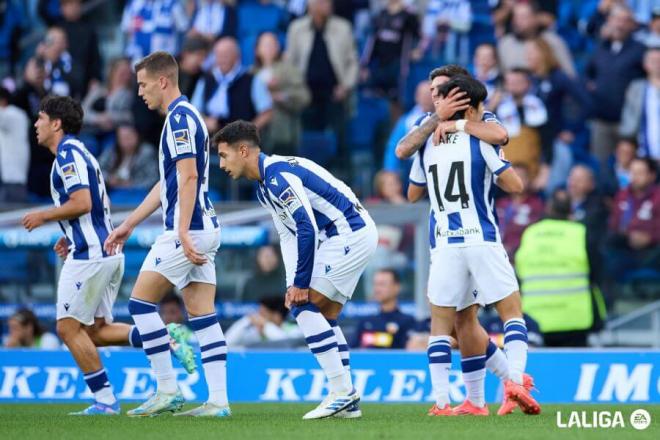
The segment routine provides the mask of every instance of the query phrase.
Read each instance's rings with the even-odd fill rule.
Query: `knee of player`
[[[72,319],[64,319],[57,321],[56,330],[59,338],[66,342],[72,339],[79,332],[81,327],[79,323]]]

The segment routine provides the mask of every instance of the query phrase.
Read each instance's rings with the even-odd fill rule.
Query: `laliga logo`
[[[623,416],[619,410],[612,413],[608,411],[593,411],[590,413],[586,411],[571,411],[567,421],[562,419],[562,413],[558,410],[556,422],[558,428],[625,428],[625,424]],[[643,430],[649,427],[651,422],[651,416],[649,412],[643,409],[636,409],[630,416],[630,425],[637,430]]]

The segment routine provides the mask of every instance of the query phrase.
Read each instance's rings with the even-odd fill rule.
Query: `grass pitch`
[[[73,417],[65,415],[70,411],[81,410],[85,405],[53,404],[0,404],[0,440],[59,439],[86,440],[119,439],[123,440],[234,439],[244,440],[259,439],[361,439],[434,439],[443,440],[466,439],[476,440],[519,439],[660,439],[660,405],[544,405],[540,416],[526,416],[518,412],[506,417],[494,416],[498,405],[490,405],[491,417],[429,417],[425,415],[429,405],[411,404],[362,404],[363,418],[355,420],[327,419],[312,421],[301,421],[302,414],[313,408],[314,404],[232,404],[233,416],[228,419],[197,419],[173,417],[169,414],[147,419],[137,419],[124,416],[110,417]],[[569,411],[621,411],[625,422],[625,428],[604,429],[598,428],[575,428],[561,429],[557,427],[557,411],[562,411],[562,420],[567,421]],[[630,415],[636,408],[643,408],[651,413],[652,423],[646,430],[638,431],[630,427]],[[123,412],[137,405],[123,405]]]

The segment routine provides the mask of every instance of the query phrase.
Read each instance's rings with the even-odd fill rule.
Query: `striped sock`
[[[493,342],[489,340],[486,353],[486,360],[485,364],[487,369],[497,376],[502,381],[509,379],[509,368],[508,361],[504,352],[497,347]]]
[[[337,340],[338,345],[338,349],[341,359],[343,367],[344,366],[346,378],[344,379],[347,381],[346,385],[349,389],[353,388],[351,372],[350,371],[350,353],[348,344],[346,339],[341,329],[338,325],[337,320],[328,319],[327,320],[333,331]]]
[[[449,371],[451,367],[451,344],[449,336],[443,335],[441,336],[430,336],[429,339],[427,352],[433,392],[436,400],[436,404],[439,408],[443,408],[450,403],[449,394]]]
[[[463,375],[463,380],[465,384],[467,393],[467,399],[473,404],[478,407],[483,407],[485,404],[485,375],[486,371],[485,366],[485,355],[479,355],[462,359],[461,364]]]
[[[108,379],[105,368],[101,368],[100,370],[93,372],[84,374],[84,379],[90,389],[94,395],[96,401],[108,405],[113,405],[116,401],[113,391]]]
[[[200,347],[201,355],[201,359],[208,388],[208,402],[213,403],[219,406],[228,406],[228,402],[226,382],[226,369],[227,347],[223,332],[218,322],[216,313],[205,315],[189,319],[190,326],[194,331]]]
[[[131,298],[128,305],[129,311],[139,331],[145,353],[149,359],[157,381],[157,390],[166,393],[171,394],[177,392],[176,374],[172,365],[172,361],[170,353],[169,336],[166,328],[161,318],[158,313],[156,304],[147,301]]]
[[[317,306],[311,303],[308,303],[301,306],[292,307],[291,311],[302,331],[310,349],[315,356],[325,375],[328,380],[330,390],[339,394],[346,394],[351,392],[351,388],[347,388],[345,370],[338,349],[337,339],[334,332],[325,318],[320,312]]]
[[[132,347],[137,348],[141,348],[143,347],[142,340],[139,333],[138,327],[134,325],[130,327],[129,336],[129,343]]]
[[[504,348],[508,359],[509,369],[509,375],[511,380],[516,383],[522,385],[523,381],[523,374],[526,367],[528,346],[527,329],[526,324],[523,318],[514,318],[504,322]]]

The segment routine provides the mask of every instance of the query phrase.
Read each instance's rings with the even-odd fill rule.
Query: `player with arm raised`
[[[166,115],[159,146],[160,181],[155,185],[145,199],[122,224],[110,234],[105,243],[106,251],[111,252],[121,249],[135,227],[160,207],[163,213],[164,233],[157,238],[144,262],[129,301],[129,310],[142,337],[145,352],[151,363],[157,382],[157,392],[139,407],[128,412],[128,416],[154,416],[162,413],[179,411],[185,400],[178,387],[169,351],[166,328],[157,311],[157,304],[174,286],[181,290],[191,326],[200,345],[202,363],[209,393],[208,402],[192,410],[177,415],[225,417],[231,414],[228,404],[226,386],[226,342],[218,321],[214,303],[216,279],[214,258],[220,243],[220,229],[213,207],[208,198],[209,136],[201,115],[181,93],[178,87],[178,66],[174,58],[166,52],[154,52],[135,65],[139,94],[151,110],[157,110]]]
[[[310,349],[315,356],[328,380],[330,393],[317,408],[304,415],[303,419],[315,419],[334,416],[355,418],[361,415],[358,405],[359,396],[353,387],[349,367],[348,345],[336,321],[344,304],[351,298],[360,277],[377,247],[378,236],[375,224],[350,188],[314,162],[300,157],[267,156],[261,152],[259,135],[254,124],[236,120],[214,135],[213,142],[218,148],[220,167],[234,179],[245,178],[258,182],[257,196],[262,206],[270,212],[280,237],[280,243],[286,270],[286,302],[302,331]]]
[[[505,324],[505,347],[509,360],[509,379],[505,381],[506,397],[517,402],[525,412],[535,414],[541,410],[522,383],[527,351],[526,328],[522,315],[517,280],[501,242],[495,218],[492,194],[494,175],[501,189],[511,192],[520,192],[522,183],[508,163],[499,157],[498,149],[462,131],[444,135],[436,146],[430,139],[420,151],[416,167],[423,171],[434,215],[432,219],[432,248],[428,293],[431,304],[432,325],[428,352],[431,375],[435,393],[440,397],[436,404],[442,409],[448,409],[448,370],[450,359],[450,336],[453,330],[457,309],[474,302],[472,288],[475,284],[485,304],[494,304]],[[465,402],[453,410],[454,414],[488,415],[483,393],[487,340],[479,344],[464,344],[458,335],[462,356],[462,365],[468,396]],[[456,120],[481,121],[483,111],[483,102],[486,96],[485,87],[475,79],[465,76],[456,76],[440,88],[439,96],[447,96],[455,88],[462,89],[470,99],[470,107],[451,116]]]

